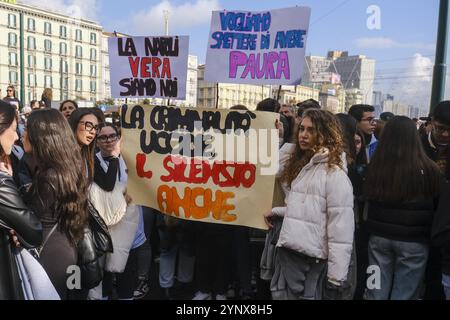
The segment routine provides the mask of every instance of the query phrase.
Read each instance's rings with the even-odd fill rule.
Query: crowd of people
[[[34,295],[49,298],[53,289],[60,299],[140,299],[155,296],[165,299],[221,300],[230,299],[327,299],[340,300],[363,299],[450,299],[450,167],[450,100],[437,105],[425,126],[419,127],[416,120],[386,112],[376,119],[371,105],[353,105],[347,114],[334,114],[322,109],[318,102],[311,99],[294,106],[268,98],[258,103],[257,111],[279,113],[280,119],[273,125],[279,130],[279,169],[276,175],[273,208],[264,214],[268,232],[241,226],[204,223],[173,218],[151,208],[133,205],[132,195],[127,193],[128,170],[121,154],[121,127],[105,120],[103,112],[97,108],[78,108],[76,101],[63,101],[58,110],[51,108],[51,90],[43,93],[42,104],[33,100],[28,110],[15,98],[14,89],[8,88],[8,95],[0,104],[0,299],[27,299],[31,294],[24,289],[24,271],[31,280],[36,273],[17,259],[30,253],[48,278]],[[149,290],[155,282],[160,289],[158,293]],[[232,108],[245,112],[246,106],[239,105]],[[81,277],[75,278],[77,269]]]

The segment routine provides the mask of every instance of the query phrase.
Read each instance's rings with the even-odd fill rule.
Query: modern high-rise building
[[[375,60],[370,59],[363,55],[349,56],[348,51],[329,51],[327,57],[313,56],[308,56],[305,58],[306,64],[303,77],[303,82],[322,83],[324,79],[330,79],[330,83],[336,82],[341,84],[346,89],[359,89],[363,97],[363,103],[372,104],[373,97],[373,85],[375,74]],[[340,76],[332,76],[336,74]]]
[[[25,88],[24,105],[34,99],[40,99],[42,93],[45,88],[52,88],[54,101],[73,99],[95,101],[103,98],[102,79],[103,73],[101,69],[102,28],[98,23],[84,19],[78,19],[62,14],[26,5],[6,2],[0,2],[0,75],[0,88],[5,90],[8,85],[14,85],[19,99],[21,89]],[[3,90],[2,95],[6,95]]]

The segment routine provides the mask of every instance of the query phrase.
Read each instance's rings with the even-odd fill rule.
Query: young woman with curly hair
[[[347,276],[352,250],[354,229],[353,196],[352,186],[346,172],[347,168],[342,133],[337,118],[328,111],[312,109],[307,109],[298,128],[298,137],[295,145],[291,145],[290,156],[281,170],[282,181],[287,191],[286,206],[273,208],[265,217],[268,226],[273,227],[274,217],[282,217],[283,221],[277,243],[277,252],[275,258],[275,269],[271,284],[272,298],[277,299],[333,299],[338,298]]]

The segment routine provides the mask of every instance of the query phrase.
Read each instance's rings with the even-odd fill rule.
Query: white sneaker
[[[216,300],[227,300],[227,299],[226,295],[222,294],[217,294],[216,296]]]
[[[211,294],[209,293],[204,293],[200,291],[198,291],[195,295],[193,299],[191,300],[212,300]]]

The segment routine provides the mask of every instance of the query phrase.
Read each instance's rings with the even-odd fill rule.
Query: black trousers
[[[196,278],[198,290],[205,293],[224,294],[227,288],[229,277],[229,268],[230,252],[232,229],[228,226],[216,224],[199,223],[197,226],[196,253]]]
[[[239,287],[244,295],[250,295],[252,292],[251,282],[252,276],[252,254],[250,240],[250,232],[248,227],[242,226],[234,226],[232,233],[232,241],[231,252],[232,258],[231,260],[232,280],[237,280],[239,284]]]
[[[103,296],[111,298],[113,291],[113,276],[116,276],[116,287],[118,299],[132,299],[134,290],[137,284],[137,258],[138,248],[130,250],[129,256],[127,262],[124,272],[114,274],[109,272],[105,272],[102,286],[103,292]]]

